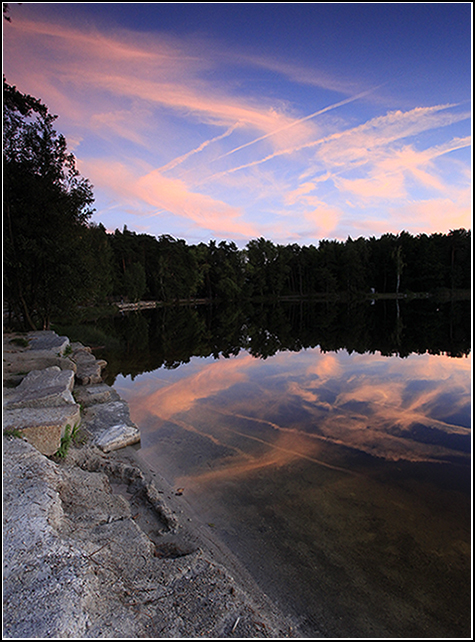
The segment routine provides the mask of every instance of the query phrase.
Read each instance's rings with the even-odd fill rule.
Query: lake
[[[103,354],[110,363],[109,380],[130,404],[132,418],[141,428],[141,456],[185,497],[196,513],[234,553],[268,596],[298,621],[303,637],[470,637],[471,631],[471,366],[468,306],[427,302],[399,303],[392,301],[353,307],[321,304],[288,304],[249,310],[174,309],[118,319],[102,332],[121,338]]]

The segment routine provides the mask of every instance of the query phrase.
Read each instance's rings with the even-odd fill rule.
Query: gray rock
[[[4,440],[3,520],[3,632],[6,637],[19,638],[80,637],[86,629],[87,617],[83,602],[94,584],[94,576],[87,568],[87,561],[82,550],[73,543],[58,538],[55,528],[63,519],[63,511],[59,495],[56,489],[61,479],[56,465],[41,455],[35,448],[19,439]]]
[[[107,364],[107,362],[103,360],[97,360],[91,352],[90,348],[86,348],[80,344],[74,344],[72,356],[71,357],[76,365],[76,379],[79,384],[84,385],[101,383],[102,379],[102,370]]]
[[[82,426],[92,435],[94,441],[105,453],[120,448],[140,442],[140,432],[136,425],[131,421],[130,417],[128,404],[124,401],[119,399],[118,401],[112,401],[108,403],[100,403],[89,407],[84,410]]]
[[[99,384],[95,384],[86,386],[76,386],[74,389],[74,395],[77,402],[81,404],[85,408],[98,403],[106,403],[120,400],[119,394],[111,387],[103,383]]]
[[[112,490],[113,479],[101,470],[88,471],[85,460],[80,466],[70,464],[67,458],[60,466],[48,460],[28,444],[19,439],[4,439],[3,624],[3,638],[71,638],[82,639],[115,638],[129,639],[142,638],[271,638],[286,637],[289,630],[287,620],[249,584],[244,591],[226,569],[201,549],[201,542],[180,524],[178,532],[149,532],[152,525],[159,525],[148,501],[140,501],[140,493],[127,497],[117,493],[119,486]],[[106,471],[113,463],[112,456],[98,452]]]
[[[3,431],[18,431],[23,437],[43,455],[50,456],[56,453],[61,444],[61,439],[65,434],[68,425],[72,428],[81,422],[80,407],[76,404],[69,404],[60,407],[38,408],[26,408],[6,409],[3,413]]]
[[[74,382],[74,372],[71,370],[62,370],[57,366],[53,366],[40,370],[32,370],[28,374],[17,387],[4,397],[4,407],[9,409],[50,407],[61,406],[75,403],[72,393]]]
[[[63,370],[69,370],[76,371],[76,365],[69,358],[56,356],[50,352],[46,351],[28,351],[24,352],[4,352],[3,372],[4,380],[4,384],[17,385],[24,379],[25,374],[35,369],[39,370],[49,367],[56,366]]]
[[[39,331],[35,332],[31,332],[27,334],[29,341],[31,350],[36,351],[48,351],[53,353],[56,355],[63,355],[65,351],[70,344],[69,338],[64,336],[59,336],[53,331]]]

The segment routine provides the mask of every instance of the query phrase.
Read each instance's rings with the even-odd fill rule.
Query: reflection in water
[[[194,360],[190,368],[184,367],[177,372],[158,371],[160,380],[154,385],[156,374],[142,375],[132,385],[120,377],[115,384],[126,394],[126,388],[134,389],[129,403],[139,424],[147,423],[151,415],[165,421],[188,416],[190,427],[203,413],[214,417],[207,434],[216,441],[221,436],[222,443],[231,441],[231,434],[275,448],[283,448],[279,444],[284,438],[300,456],[306,456],[322,442],[337,444],[389,460],[466,462],[470,449],[470,358],[454,359],[445,356],[413,355],[403,360],[372,355],[350,355],[345,352],[324,354],[318,348],[297,354],[281,353],[269,361],[256,360],[244,351],[235,359]]]
[[[266,592],[299,617],[304,636],[442,637],[468,636],[470,632],[470,385],[471,359],[416,353],[404,359],[373,354],[326,353],[316,348],[294,352],[280,352],[265,360],[254,359],[245,349],[230,359],[193,358],[176,370],[157,370],[134,378],[118,377],[114,385],[130,403],[132,416],[142,430],[142,454],[149,464],[161,470],[170,482],[186,489],[185,494],[247,566]]]

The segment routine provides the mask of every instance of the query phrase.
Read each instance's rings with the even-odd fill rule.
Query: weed
[[[22,438],[22,434],[19,430],[15,429],[5,429],[3,432],[3,436],[6,437],[11,437]]]
[[[61,444],[59,448],[55,454],[58,458],[64,459],[67,455],[71,442],[75,440],[79,427],[79,423],[76,423],[72,428],[68,423],[65,429],[65,433],[61,440]]]
[[[63,358],[64,357],[70,356],[73,352],[73,350],[70,344],[68,344],[64,350],[62,354]]]

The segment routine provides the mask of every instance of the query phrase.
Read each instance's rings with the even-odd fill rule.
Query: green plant
[[[22,433],[19,430],[15,429],[5,429],[3,432],[3,436],[6,437],[13,437],[20,438],[22,437]]]
[[[79,427],[79,423],[76,423],[72,429],[69,424],[66,426],[64,435],[61,439],[61,444],[58,450],[56,451],[55,456],[64,459],[67,455],[70,446],[72,441],[74,441],[77,435]]]

